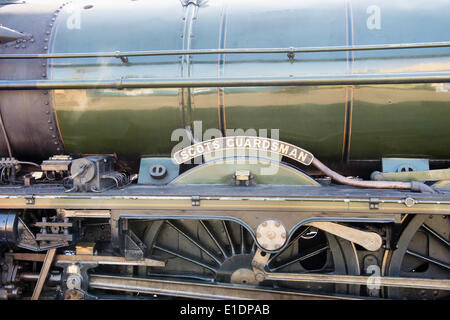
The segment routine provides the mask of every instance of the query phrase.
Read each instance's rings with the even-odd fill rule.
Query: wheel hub
[[[257,248],[255,240],[243,226],[236,223],[222,220],[172,220],[153,221],[148,226],[144,236],[146,245],[151,248],[148,254],[158,256],[167,260],[164,270],[147,270],[147,274],[176,278],[189,278],[211,282],[278,287],[287,289],[350,294],[354,294],[359,290],[358,286],[323,284],[318,284],[317,289],[314,284],[283,281],[257,281],[251,264]],[[313,272],[318,273],[355,274],[359,272],[354,249],[350,242],[343,240],[322,232],[314,232],[314,236],[307,240],[300,237],[310,232],[310,228],[299,229],[281,252],[271,255],[267,264],[267,270],[271,272]]]
[[[216,281],[221,282],[229,282],[237,284],[247,284],[256,285],[259,283],[256,279],[253,271],[251,267],[251,262],[254,257],[250,254],[239,254],[230,257],[226,259],[220,267],[216,276]]]
[[[259,282],[255,277],[254,271],[246,268],[241,268],[237,270],[231,275],[231,279],[230,281],[231,283],[240,284],[257,285],[260,283]]]

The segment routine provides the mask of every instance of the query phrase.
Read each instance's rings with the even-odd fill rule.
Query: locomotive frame
[[[378,159],[360,168],[349,161],[349,135],[353,88],[358,85],[443,84],[450,82],[450,72],[361,73],[272,76],[224,77],[225,55],[282,55],[285,62],[295,63],[302,54],[347,53],[347,68],[354,63],[353,53],[449,48],[450,42],[415,42],[374,45],[355,45],[349,31],[353,29],[353,20],[346,16],[347,46],[225,48],[226,15],[222,13],[218,49],[192,49],[193,27],[203,1],[184,1],[182,50],[160,50],[54,53],[56,21],[67,3],[55,10],[49,23],[46,12],[38,13],[36,34],[22,34],[8,28],[0,27],[0,43],[6,43],[0,56],[0,118],[2,145],[9,157],[0,160],[0,262],[1,268],[0,299],[98,299],[107,298],[123,299],[127,293],[134,299],[141,294],[150,299],[154,296],[205,299],[448,299],[450,287],[449,213],[450,199],[448,159],[428,159],[433,168],[413,169],[411,159],[406,159],[403,172],[373,172],[369,181],[367,167],[379,169]],[[224,88],[273,87],[304,87],[340,86],[346,90],[342,161],[338,166],[328,159],[322,163],[300,145],[271,139],[285,148],[278,159],[255,159],[275,164],[281,171],[270,179],[258,174],[261,163],[234,163],[238,160],[254,160],[247,146],[244,156],[227,159],[210,157],[191,131],[191,89],[217,88],[218,126],[224,137],[209,141],[220,144],[228,140],[224,103]],[[175,153],[176,166],[169,157],[139,158],[141,166],[136,176],[136,160],[107,153],[65,152],[58,120],[51,107],[57,90],[145,89],[178,89],[184,127],[192,143],[184,150],[190,159],[180,159]],[[63,73],[53,78],[59,65],[55,61],[88,61],[92,58],[114,58],[120,67],[130,67],[138,57],[157,58],[178,56],[182,77],[97,78],[67,79]],[[193,57],[217,56],[218,77],[191,76]],[[29,131],[10,123],[19,119],[25,113]],[[257,151],[261,151],[264,138],[234,137],[230,139],[258,139]],[[197,166],[184,161],[192,159],[201,160]],[[30,140],[37,141],[38,146],[31,151]],[[350,177],[339,175],[339,165]],[[37,42],[45,46],[36,53]],[[345,1],[347,15],[352,7]],[[13,51],[23,48],[24,54]],[[33,108],[34,103],[45,109]]]

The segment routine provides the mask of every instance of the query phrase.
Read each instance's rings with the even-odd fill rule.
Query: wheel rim
[[[411,219],[403,231],[398,242],[398,248],[394,250],[391,256],[387,275],[394,277],[407,277],[437,279],[450,279],[450,261],[449,238],[450,222],[448,216],[439,216],[435,215],[431,216],[421,215]],[[449,292],[440,290],[429,290],[402,288],[389,288],[386,290],[388,298],[401,299],[441,299],[450,298]]]
[[[251,266],[252,258],[257,248],[253,238],[248,230],[236,222],[221,220],[161,220],[149,222],[144,235],[144,241],[148,248],[147,254],[167,258],[166,268],[149,268],[144,272],[148,276],[158,276],[162,277],[199,279],[210,282],[237,283],[244,285],[258,285],[266,287],[281,288],[319,293],[357,294],[360,287],[353,285],[320,284],[297,282],[281,282],[265,281],[258,283],[255,278]],[[319,230],[313,237],[309,234],[311,227],[301,227],[294,235],[286,248],[278,254],[272,255],[265,270],[272,272],[304,272],[346,274],[358,274],[359,270],[358,262],[353,244],[347,241],[326,233]]]

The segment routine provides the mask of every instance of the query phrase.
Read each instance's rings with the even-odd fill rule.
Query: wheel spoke
[[[253,255],[256,251],[256,241],[253,241],[252,250],[251,248],[251,252]]]
[[[233,243],[227,227],[226,222],[227,221],[222,221],[223,227],[225,231],[226,235],[231,247],[231,253],[233,257],[235,254],[235,250],[234,245]]]
[[[159,250],[170,254],[200,266],[205,268],[213,272],[213,273],[217,273],[217,270],[212,267],[194,259],[188,257],[172,251],[168,249],[155,245],[152,247]]]
[[[244,254],[245,252],[245,248],[244,233],[244,229],[242,225],[240,225],[240,231],[241,247],[241,254]]]
[[[175,281],[184,279],[192,281],[197,280],[207,282],[245,283],[247,273],[237,274],[239,277],[234,276],[237,270],[251,268],[251,263],[258,246],[253,234],[247,230],[246,226],[232,221],[224,220],[212,221],[205,218],[189,222],[170,219],[161,219],[159,224],[147,232],[145,237],[152,255],[161,255],[167,259],[165,268],[147,270],[146,276],[150,278],[162,277],[169,281]],[[338,257],[340,261],[344,260],[340,251],[341,247],[334,242],[334,237],[321,232],[314,240],[305,240],[305,247],[301,238],[312,230],[306,226],[302,226],[286,245],[288,249],[277,254],[279,261],[274,260],[266,267],[266,271],[279,272],[287,271],[297,273],[302,272],[323,274],[325,269],[329,264],[327,254]],[[344,273],[343,268],[332,261],[332,273]],[[289,290],[290,286],[283,282],[279,285]],[[303,289],[303,283],[298,285]]]
[[[437,239],[444,243],[446,246],[450,246],[450,241],[447,240],[440,235],[424,223],[422,226],[423,229],[427,231],[431,234]]]
[[[209,229],[204,221],[200,220],[200,222],[203,227],[206,231],[210,237],[219,249],[226,260],[228,257],[228,256],[223,248],[218,241],[213,235]]]
[[[412,256],[416,257],[434,264],[444,268],[448,270],[450,270],[450,265],[441,261],[437,260],[432,258],[410,250],[406,250],[406,253]]]
[[[165,222],[170,226],[173,228],[182,235],[193,244],[198,247],[198,248],[204,252],[210,257],[219,265],[221,265],[221,261],[217,258],[210,252],[200,244],[192,238],[189,236],[179,228],[170,222],[171,221],[166,220]]]
[[[282,253],[287,250],[290,246],[300,239],[300,237],[304,235],[310,228],[309,226],[308,226],[298,235],[292,240],[290,241],[284,250],[277,253],[271,256],[267,263],[268,265]]]
[[[303,261],[317,255],[326,250],[330,247],[327,244],[327,246],[319,248],[320,249],[315,250],[312,252],[302,256],[289,261],[282,264],[282,265],[272,268],[270,268],[270,271],[273,272],[286,267],[293,264],[297,262]]]

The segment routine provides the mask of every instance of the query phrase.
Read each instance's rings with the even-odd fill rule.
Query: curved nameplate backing
[[[287,157],[307,166],[313,161],[314,157],[310,152],[291,144],[277,140],[268,138],[253,136],[228,136],[226,137],[218,138],[200,142],[175,152],[173,156],[174,161],[179,164],[185,163],[197,157],[207,154],[215,153],[232,150],[237,150],[241,149],[246,150],[254,150],[258,152],[271,153]]]
[[[187,171],[172,181],[170,184],[181,184],[185,185],[192,184],[233,184],[233,174],[241,170],[247,170],[253,174],[253,183],[261,185],[300,185],[319,186],[320,184],[310,177],[296,168],[268,159],[243,157],[245,158],[234,158],[217,160],[211,161],[193,168]]]

